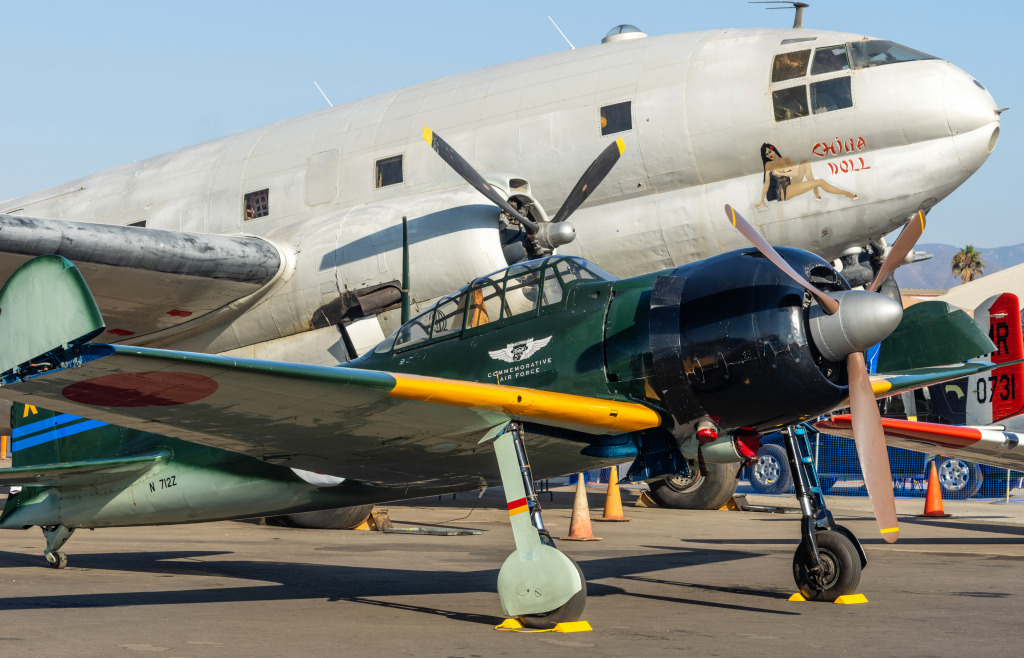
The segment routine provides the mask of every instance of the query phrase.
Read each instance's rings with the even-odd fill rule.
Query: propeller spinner
[[[868,372],[863,352],[889,335],[898,325],[902,317],[902,305],[875,291],[905,258],[923,232],[925,222],[923,213],[919,211],[897,240],[879,273],[865,291],[842,291],[829,294],[820,290],[792,268],[743,217],[727,204],[725,209],[731,223],[767,258],[817,299],[819,306],[812,307],[810,321],[812,337],[821,354],[834,362],[846,357],[851,411],[856,446],[871,504],[882,536],[888,542],[895,542],[899,535],[890,467],[881,420]]]
[[[573,188],[550,222],[535,222],[513,207],[503,195],[491,185],[449,144],[425,125],[422,137],[444,161],[469,184],[495,204],[510,218],[520,224],[527,233],[526,248],[528,258],[535,258],[547,255],[560,246],[572,242],[575,238],[575,230],[567,219],[592,193],[607,175],[624,152],[624,141],[620,138],[605,148],[590,165]]]

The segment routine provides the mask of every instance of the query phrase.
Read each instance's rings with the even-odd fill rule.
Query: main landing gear
[[[846,528],[835,523],[832,515],[827,509],[814,465],[806,430],[798,425],[783,431],[787,454],[796,494],[802,514],[801,527],[802,540],[793,557],[793,575],[801,594],[807,600],[834,601],[841,596],[855,593],[863,568],[867,563],[866,556],[857,538]]]
[[[532,474],[522,438],[522,425],[511,422],[493,442],[509,512],[516,549],[504,562],[498,575],[498,596],[506,616],[518,617],[524,626],[532,628],[552,628],[559,623],[580,620],[585,606],[587,593],[586,582],[577,564],[555,548],[553,539],[544,527],[538,498],[534,490]]]
[[[58,551],[71,536],[75,529],[61,525],[54,526],[43,526],[42,529],[47,545],[44,551],[44,555],[50,567],[57,569],[64,569],[67,565],[67,555]]]

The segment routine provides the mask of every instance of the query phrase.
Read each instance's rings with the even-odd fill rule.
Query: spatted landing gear
[[[519,619],[524,626],[532,628],[552,628],[559,623],[580,620],[585,606],[587,591],[585,579],[576,563],[556,549],[553,541],[543,524],[539,502],[533,487],[532,473],[526,455],[521,426],[512,422],[494,441],[494,448],[507,501],[516,549],[504,562],[498,575],[498,596],[505,614]]]
[[[856,593],[862,570],[867,563],[866,556],[858,540],[848,529],[835,523],[832,515],[826,506],[815,468],[806,431],[803,427],[789,427],[783,433],[794,486],[802,514],[801,527],[802,540],[795,553],[793,560],[794,578],[802,596],[808,600],[832,602],[841,596]]]
[[[71,536],[75,529],[62,525],[55,526],[43,526],[42,530],[47,543],[46,549],[44,551],[44,556],[51,568],[62,569],[67,566],[67,555],[58,551]]]

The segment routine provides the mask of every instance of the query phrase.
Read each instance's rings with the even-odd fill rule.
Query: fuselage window
[[[811,74],[815,75],[846,70],[850,68],[846,47],[845,45],[820,48],[815,51],[814,59],[811,69]]]
[[[774,59],[771,79],[772,83],[798,78],[805,75],[810,57],[810,50],[804,50],[776,55]]]
[[[269,188],[257,191],[248,193],[244,195],[244,217],[246,221],[270,215],[269,214]]]
[[[852,107],[851,81],[849,77],[842,77],[811,83],[810,88],[810,95],[813,112],[816,114],[841,109]]]
[[[854,42],[850,44],[850,54],[852,59],[853,67],[857,69],[910,61],[938,59],[934,56],[888,41],[878,40]]]
[[[403,181],[403,155],[398,155],[376,161],[376,187],[380,188],[404,182]]]
[[[800,86],[777,90],[772,92],[775,121],[781,121],[806,116],[808,115],[808,110],[806,86],[800,84]]]
[[[632,129],[631,106],[631,101],[627,101],[602,107],[600,111],[600,117],[601,131],[602,135],[608,135]]]
[[[433,320],[433,337],[437,337],[459,332],[462,328],[464,321],[465,294],[458,296],[444,299],[437,305],[437,309]]]

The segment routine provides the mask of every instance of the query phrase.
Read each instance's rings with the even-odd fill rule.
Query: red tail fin
[[[1024,363],[998,368],[970,379],[971,389],[968,393],[969,405],[970,416],[978,416],[982,422],[994,423],[1011,416],[1015,416],[1024,412],[1024,392],[1019,389],[1024,386]],[[1024,341],[1018,296],[1008,293],[1004,293],[987,300],[975,310],[975,319],[983,326],[987,322],[989,326],[989,335],[998,350],[989,355],[990,360],[997,364],[1024,359]]]

